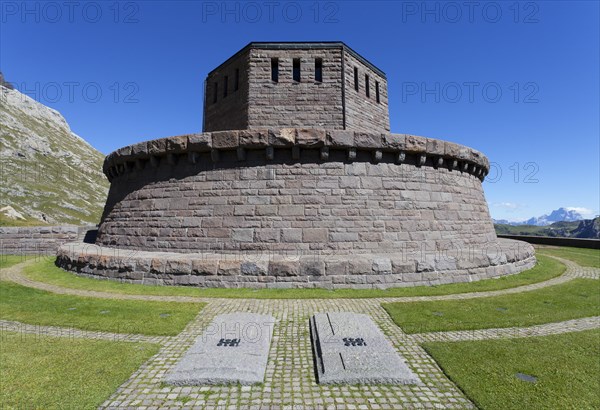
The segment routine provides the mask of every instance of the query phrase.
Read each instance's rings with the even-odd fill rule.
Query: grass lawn
[[[536,251],[540,253],[559,257],[570,260],[582,266],[595,267],[600,268],[600,250],[596,249],[575,248],[565,247],[539,247]]]
[[[468,283],[462,283],[433,286],[394,288],[385,290],[369,289],[341,289],[337,290],[315,289],[247,289],[203,288],[176,286],[155,286],[131,284],[80,277],[56,267],[51,260],[43,260],[25,268],[22,272],[30,279],[67,288],[93,290],[124,294],[167,295],[206,297],[273,299],[338,298],[361,298],[384,297],[427,296],[496,290],[520,286],[547,280],[560,275],[564,272],[565,268],[561,263],[546,257],[540,257],[538,265],[532,269],[521,273],[495,279],[491,279]]]
[[[2,332],[0,339],[0,408],[37,409],[95,409],[115,391],[143,363],[158,352],[159,346],[155,344],[43,337],[7,332]]]
[[[457,384],[478,407],[484,409],[600,409],[600,329],[549,336],[500,340],[430,343],[424,345],[426,350],[436,361],[453,382]],[[518,372],[538,378],[534,383],[521,380],[515,376]]]
[[[0,281],[0,319],[13,320],[25,323],[54,326],[71,327],[92,331],[103,331],[119,333],[131,333],[151,335],[175,335],[181,332],[187,323],[193,319],[202,308],[204,304],[194,303],[163,302],[132,300],[118,300],[90,298],[68,295],[61,295],[26,287],[8,281]]]
[[[396,324],[408,333],[514,327],[521,327],[600,315],[600,281],[592,279],[576,279],[566,283],[526,292],[483,298],[464,300],[438,301],[407,303],[391,303],[383,305]]]
[[[28,259],[34,258],[35,256],[30,255],[26,256],[20,255],[10,255],[0,254],[0,269],[7,268],[9,267],[17,264],[23,262]]]

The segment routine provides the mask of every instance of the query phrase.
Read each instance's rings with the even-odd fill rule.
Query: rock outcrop
[[[84,140],[72,132],[66,121],[60,113],[38,102],[14,89],[7,88],[3,77],[0,92],[0,208],[10,206],[16,212],[26,218],[29,223],[72,224],[98,223],[102,211],[108,188],[108,182],[102,172],[103,155]],[[15,219],[1,217],[0,224],[11,225]]]

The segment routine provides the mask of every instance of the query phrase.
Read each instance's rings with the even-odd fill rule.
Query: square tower
[[[252,42],[208,74],[205,84],[203,132],[224,130],[290,127],[340,129],[376,133],[390,133],[386,74],[341,42],[286,42],[274,43]]]

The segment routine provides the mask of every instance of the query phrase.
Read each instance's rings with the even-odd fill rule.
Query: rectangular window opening
[[[277,58],[272,58],[271,61],[271,77],[272,81],[277,82],[278,82],[279,76],[279,59]]]
[[[227,97],[228,93],[228,76],[224,76],[223,86],[224,85],[223,97]]]
[[[376,98],[376,102],[379,103],[380,103],[380,86],[378,81],[376,81],[375,84]]]
[[[315,61],[315,81],[320,83],[321,81],[322,83],[322,59],[320,58],[316,58]]]
[[[213,103],[215,103],[217,102],[218,94],[218,82],[216,82],[215,81],[214,86]]]
[[[356,91],[359,91],[358,71],[358,68],[356,67],[354,67],[354,87]]]
[[[239,88],[239,68],[237,68],[235,69],[234,86],[234,91],[237,91]]]
[[[293,80],[297,82],[299,82],[301,81],[300,72],[300,59],[298,58],[294,58],[293,61]]]
[[[365,74],[365,87],[366,97],[369,98],[370,96],[370,82],[369,75],[367,74]]]

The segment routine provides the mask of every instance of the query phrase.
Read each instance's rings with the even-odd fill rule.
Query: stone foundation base
[[[70,243],[61,245],[55,265],[80,275],[126,282],[153,285],[179,285],[203,287],[284,288],[384,288],[468,282],[513,274],[533,267],[536,262],[533,246],[525,242],[503,239],[499,239],[488,246],[440,251],[427,250],[427,246],[400,250],[396,253],[341,255],[313,252],[278,254],[251,252],[240,252],[236,254],[152,252],[118,249],[82,243]]]

